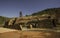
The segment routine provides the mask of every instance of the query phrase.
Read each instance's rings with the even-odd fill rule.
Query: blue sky
[[[19,12],[22,11],[23,15],[27,15],[26,14],[28,15],[31,14],[35,12],[41,11],[48,8],[56,8],[60,7],[60,0],[0,0],[0,16],[12,17],[16,16],[14,17],[18,17],[19,16]]]

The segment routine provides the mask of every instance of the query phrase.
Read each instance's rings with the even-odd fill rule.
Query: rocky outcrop
[[[49,15],[43,15],[41,16],[32,16],[24,17],[12,18],[12,19],[7,22],[9,23],[5,22],[7,23],[7,27],[10,28],[18,29],[22,29],[22,27],[33,28],[42,28],[40,27],[45,28],[49,28],[54,27],[52,23],[52,19],[53,19],[55,18]],[[6,25],[5,24],[5,26],[6,26]]]

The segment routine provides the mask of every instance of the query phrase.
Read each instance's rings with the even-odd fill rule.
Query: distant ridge
[[[39,15],[45,14],[49,14],[60,13],[60,8],[50,8],[40,11],[33,13],[32,16]]]

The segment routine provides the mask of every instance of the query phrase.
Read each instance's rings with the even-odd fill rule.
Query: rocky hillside
[[[37,16],[44,15],[44,13],[46,17],[46,14],[50,15],[52,18],[54,15],[57,20],[55,23],[57,23],[58,26],[60,26],[60,8],[48,8],[50,9],[46,9],[38,12],[32,14],[32,16]]]
[[[34,23],[34,26],[35,26],[35,23],[36,25],[39,29],[40,27],[44,27],[44,28],[51,28],[51,27],[54,27],[53,25],[53,22],[55,24],[55,28],[57,23],[55,24],[56,20],[54,17],[56,17],[57,16],[59,18],[60,16],[59,14],[60,14],[60,8],[50,8],[50,9],[46,9],[46,10],[41,11],[34,13],[32,15],[29,15],[28,17],[21,17],[20,18],[18,17],[18,18],[16,18],[15,19],[13,18],[11,22],[9,22],[9,25],[16,25],[16,24],[22,24],[23,22],[26,23],[27,20],[29,23],[26,24],[29,24],[29,23]],[[45,19],[41,20],[42,16]],[[51,21],[52,19],[54,19],[55,21]],[[37,19],[37,21],[33,19]],[[35,17],[35,16],[38,16],[38,17]],[[46,20],[45,18],[47,18]],[[60,20],[60,19],[57,19]],[[40,27],[39,27],[40,24]],[[46,15],[48,15],[46,16]],[[55,16],[55,15],[57,15]],[[48,18],[50,18],[48,19]],[[53,18],[51,19],[51,18]],[[45,14],[45,15],[44,14]],[[51,16],[51,17],[50,16]],[[40,19],[39,19],[40,18]],[[38,22],[37,21],[38,21]],[[60,22],[59,22],[60,23]],[[37,25],[38,25],[38,26]],[[9,26],[10,27],[10,26]]]

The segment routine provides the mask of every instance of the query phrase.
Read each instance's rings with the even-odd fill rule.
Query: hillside
[[[49,9],[46,9],[32,14],[32,16],[40,16],[41,15],[47,14],[50,15],[51,17],[53,17],[53,18],[55,17],[56,18],[55,20],[57,20],[55,21],[56,26],[60,27],[60,8],[49,8]],[[49,25],[49,23],[51,24],[50,22],[47,23],[47,25]],[[47,20],[44,20],[47,21]],[[44,21],[43,21],[44,22]],[[46,24],[46,23],[45,23]]]
[[[0,27],[4,22],[5,21],[10,19],[10,18],[2,16],[0,16]]]
[[[47,10],[39,11],[40,12],[34,13],[31,15],[27,17],[21,17],[20,18],[18,16],[17,21],[16,18],[13,18],[11,21],[14,22],[9,25],[13,25],[13,24],[16,25],[16,24],[21,24],[24,25],[24,23],[28,23],[29,24],[29,23],[34,23],[34,27],[36,27],[37,26],[38,28],[52,28],[52,27],[56,27],[56,25],[57,23],[56,23],[56,19],[54,19],[54,22],[53,21],[51,21],[52,19],[48,19],[48,17],[50,18],[49,16],[51,15],[51,18],[54,18],[55,17],[55,14],[59,15],[57,13],[60,13],[60,8],[50,8],[50,9],[46,9]],[[42,17],[41,16],[37,18],[36,16],[38,16],[38,15],[42,15],[42,14],[49,14],[49,16],[46,17],[46,16]],[[3,22],[5,19],[1,20],[1,23],[3,23]],[[39,21],[37,22],[36,19]],[[43,20],[41,20],[41,17]],[[46,20],[45,18],[47,18]],[[55,24],[53,25],[53,23]],[[13,20],[13,19],[15,19]],[[31,21],[31,20],[33,20]],[[30,22],[28,23],[28,22]],[[35,25],[36,24],[36,26]],[[53,16],[52,16],[53,15]],[[35,16],[35,17],[34,16]],[[54,16],[54,17],[53,17]],[[1,18],[2,19],[2,18]],[[35,20],[34,20],[35,19]],[[59,19],[60,20],[60,19]],[[27,22],[26,22],[27,21]],[[10,23],[10,22],[9,22]],[[59,22],[60,23],[60,22]],[[22,23],[23,23],[23,24]],[[32,24],[33,25],[33,24]],[[38,25],[38,26],[37,25]],[[9,27],[10,27],[10,26]]]
[[[39,15],[45,14],[49,14],[52,15],[50,14],[60,13],[60,8],[51,8],[47,9],[40,11],[33,13],[32,16]]]

